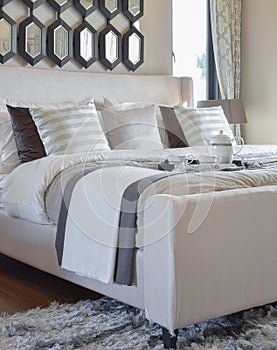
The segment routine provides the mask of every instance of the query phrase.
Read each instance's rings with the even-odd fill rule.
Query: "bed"
[[[246,145],[241,156],[253,163],[259,159],[266,166],[244,171],[237,181],[237,172],[224,172],[216,171],[184,173],[160,171],[156,167],[165,160],[188,159],[192,155],[196,158],[205,152],[205,146],[194,147],[128,151],[128,146],[123,150],[88,152],[83,156],[72,154],[47,156],[18,166],[11,172],[1,175],[0,189],[4,186],[4,199],[0,211],[0,252],[15,259],[59,277],[144,310],[148,319],[162,326],[165,348],[176,348],[176,335],[178,329],[197,322],[272,302],[277,301],[276,243],[277,169],[275,165],[277,147],[273,145],[256,146]],[[2,66],[0,70],[1,81],[0,98],[38,103],[53,103],[85,100],[93,97],[97,109],[103,109],[103,96],[118,100],[172,106],[185,102],[188,107],[193,105],[192,79],[167,76],[148,76],[74,72]],[[125,189],[141,179],[147,179],[149,183],[138,182],[144,189],[136,203],[135,221],[138,226],[132,244],[123,240],[123,245],[118,246],[118,226],[116,221],[130,214],[123,211],[120,200]],[[57,209],[51,208],[57,193],[64,193],[69,183],[66,171],[72,168],[75,175],[81,171],[85,176],[76,180],[74,190],[69,196],[71,201],[63,203],[70,213],[66,219],[57,216]],[[120,248],[123,252],[123,261],[134,261],[126,282],[124,268],[117,266]],[[86,201],[93,210],[88,215],[75,204],[81,200]],[[93,236],[79,234],[94,226]],[[134,227],[122,224],[123,235]],[[74,214],[83,216],[76,224]],[[62,231],[66,228],[58,240],[57,227]],[[86,183],[87,178],[92,192],[90,196]],[[120,270],[118,280],[114,272],[115,268]],[[86,163],[93,164],[93,169],[86,169]],[[48,215],[52,209],[53,218],[49,221]],[[102,203],[101,192],[108,201]],[[48,213],[43,212],[49,201]],[[101,215],[106,211],[110,213],[107,217]],[[73,250],[76,245],[83,251]],[[115,192],[111,198],[109,192]]]

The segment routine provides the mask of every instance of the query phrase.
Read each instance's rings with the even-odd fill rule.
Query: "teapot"
[[[244,146],[244,142],[243,138],[239,137],[236,137],[236,139],[240,140],[240,146],[238,151],[234,152],[232,141],[232,140],[229,136],[224,134],[222,129],[221,131],[220,129],[219,134],[218,134],[211,138],[208,142],[208,152],[210,155],[214,155],[218,157],[220,157],[220,163],[225,164],[231,164],[233,160],[233,157],[237,155],[242,149]]]

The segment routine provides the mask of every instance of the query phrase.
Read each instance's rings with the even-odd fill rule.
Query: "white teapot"
[[[223,133],[223,130],[220,130],[218,134],[211,138],[208,142],[208,153],[215,156],[220,157],[220,163],[225,164],[231,164],[233,160],[233,157],[237,155],[242,149],[244,145],[244,140],[240,137],[236,137],[236,139],[240,140],[241,145],[240,146],[238,151],[234,152],[233,146],[231,138]]]

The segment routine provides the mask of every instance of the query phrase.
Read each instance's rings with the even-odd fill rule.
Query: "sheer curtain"
[[[210,0],[210,8],[211,24],[212,38],[217,75],[221,97],[223,99],[229,99],[240,98],[240,70],[241,30],[241,0]],[[240,129],[239,125],[236,125],[235,132],[236,136],[240,136]]]

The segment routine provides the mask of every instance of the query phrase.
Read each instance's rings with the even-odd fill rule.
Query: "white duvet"
[[[48,188],[55,177],[60,171],[74,165],[90,162],[101,165],[102,164],[108,165],[119,164],[123,165],[127,163],[136,165],[143,160],[146,166],[154,164],[154,166],[159,162],[165,159],[178,160],[178,156],[189,155],[198,156],[206,153],[205,147],[187,147],[189,148],[171,149],[160,151],[143,152],[141,151],[115,151],[99,153],[85,154],[75,154],[64,156],[48,156],[19,166],[6,177],[2,195],[2,199],[6,212],[11,216],[20,218],[41,224],[52,224],[45,210],[45,192]],[[246,145],[238,156],[252,161],[254,159],[264,161],[273,159],[277,160],[277,145]]]
[[[139,164],[153,165],[167,158],[175,160],[180,156],[193,154],[195,156],[205,153],[205,148],[191,148],[166,150],[157,152],[123,151],[116,151],[92,154],[78,154],[66,156],[50,156],[19,166],[8,177],[3,190],[3,199],[6,211],[9,215],[42,224],[51,224],[45,208],[45,194],[54,179],[62,170],[75,165],[90,162],[95,165],[117,165],[95,171],[79,181],[74,190],[69,210],[70,214],[67,223],[62,267],[87,277],[96,279],[105,283],[112,283],[113,281],[118,233],[119,212],[122,194],[128,185],[137,180],[159,172],[159,171],[147,168],[141,168],[130,166]],[[179,174],[149,186],[140,197],[138,203],[138,237],[143,237],[144,221],[143,223],[144,212],[150,204],[151,195],[160,194],[178,196],[186,196],[217,191],[233,190],[239,188],[277,185],[277,166],[266,169],[248,170],[241,172],[228,172],[212,171],[200,173]],[[277,146],[245,146],[243,156],[251,158],[256,150],[261,158],[272,160],[277,154]]]

